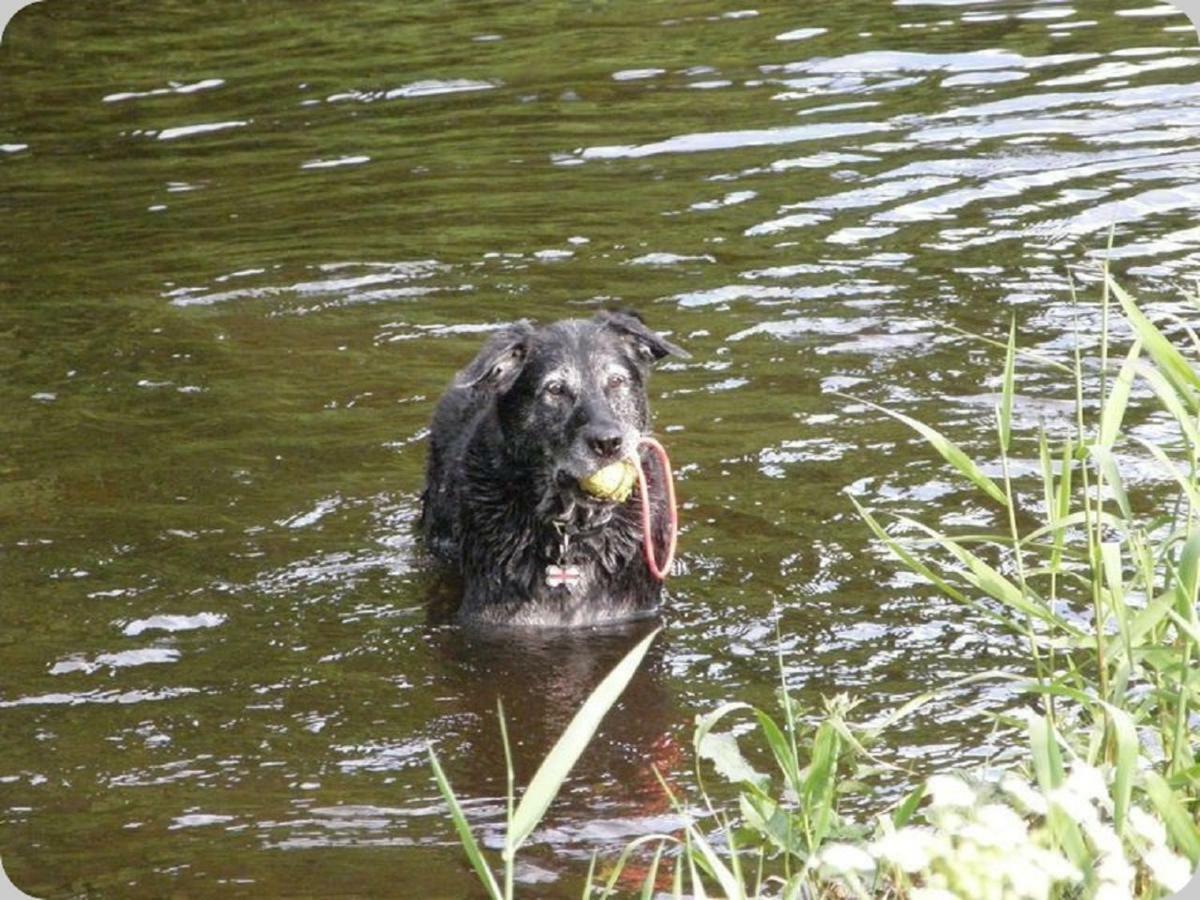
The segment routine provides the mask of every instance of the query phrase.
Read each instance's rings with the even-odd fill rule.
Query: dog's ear
[[[472,362],[454,378],[454,387],[481,388],[485,387],[502,392],[512,386],[523,367],[528,353],[529,339],[535,330],[527,319],[505,326],[494,332]]]
[[[647,362],[657,361],[668,355],[673,355],[682,358],[690,358],[691,354],[647,328],[639,314],[632,311],[604,311],[597,314],[595,320],[616,331],[630,344],[639,358]]]

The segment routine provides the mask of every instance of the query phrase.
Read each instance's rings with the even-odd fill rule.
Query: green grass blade
[[[508,842],[511,852],[515,852],[529,836],[540,821],[574,765],[593,736],[603,717],[617,700],[637,670],[650,646],[660,629],[656,629],[632,649],[627,654],[600,683],[581,707],[535,773],[516,808],[510,827]]]
[[[1142,312],[1134,299],[1109,276],[1106,280],[1110,289],[1117,298],[1136,333],[1144,344],[1147,352],[1157,365],[1159,369],[1189,406],[1195,411],[1200,411],[1200,378],[1186,359],[1170,341]]]
[[[1145,607],[1134,616],[1129,626],[1129,641],[1134,648],[1140,648],[1145,637],[1166,617],[1172,606],[1176,601],[1176,593],[1172,591],[1167,591],[1147,603]]]
[[[1009,451],[1011,439],[1011,430],[1014,389],[1016,345],[1016,327],[1015,314],[1010,319],[1010,331],[1007,345],[999,417],[999,423],[1001,447],[1005,454]]]
[[[504,863],[504,894],[506,898],[513,898],[513,883],[515,872],[514,852],[508,843],[511,832],[511,823],[513,819],[515,798],[515,772],[512,759],[511,748],[503,706],[502,699],[497,696],[497,712],[506,767],[506,816],[505,847],[502,855]]]
[[[1127,520],[1133,519],[1131,507],[1116,461],[1109,449],[1100,445],[1094,445],[1089,448],[1089,453],[1093,458],[1123,517]]]
[[[813,742],[811,758],[807,776],[804,780],[804,792],[802,796],[806,810],[813,823],[813,834],[811,850],[815,851],[827,837],[834,815],[834,792],[840,748],[840,737],[831,722],[825,721],[818,728]]]
[[[1043,512],[1049,524],[1054,525],[1057,507],[1055,501],[1055,482],[1053,472],[1053,463],[1044,427],[1039,427],[1039,460],[1043,491]]]
[[[1200,509],[1200,492],[1195,481],[1190,478],[1175,465],[1158,446],[1138,438],[1133,438],[1161,464],[1167,473],[1174,477],[1194,509]]]
[[[1048,525],[1042,526],[1024,535],[1021,540],[1022,545],[1036,544],[1039,540],[1048,535],[1060,535],[1063,531],[1077,526],[1098,523],[1119,529],[1124,523],[1122,519],[1110,513],[1099,511],[1085,512],[1079,511],[1070,514]],[[1081,558],[1086,552],[1081,549]],[[962,540],[961,536],[957,539]]]
[[[1058,483],[1056,520],[1060,522],[1070,514],[1073,476],[1074,444],[1069,438],[1064,444],[1060,467],[1060,474]],[[1055,542],[1051,565],[1056,569],[1061,565],[1066,533],[1059,531],[1055,537]]]
[[[1131,611],[1126,603],[1123,575],[1121,544],[1114,542],[1103,542],[1099,545],[1102,568],[1112,613],[1117,623],[1127,657],[1127,663],[1132,657],[1132,644],[1130,638]]]
[[[760,710],[755,709],[755,716],[781,773],[798,797],[804,788],[797,759],[786,736],[770,716]]]
[[[726,703],[709,713],[696,716],[696,725],[693,735],[693,749],[698,752],[703,740],[722,719],[731,713],[741,710],[751,710],[755,709],[750,704],[738,701]]]
[[[688,830],[691,844],[699,851],[699,859],[703,860],[705,868],[719,884],[726,898],[744,898],[744,888],[737,880],[733,873],[716,852],[701,832],[690,824]],[[693,865],[692,871],[693,881],[698,886],[702,884]],[[690,863],[694,855],[689,855]]]
[[[627,866],[630,858],[635,851],[645,844],[652,842],[657,842],[657,847],[651,872],[647,876],[652,884],[656,876],[659,858],[663,851],[665,843],[673,839],[669,836],[658,833],[654,833],[641,836],[631,841],[624,847],[599,894],[600,900],[613,895],[617,882]]]
[[[581,900],[589,900],[593,891],[593,883],[595,875],[597,856],[597,852],[593,850],[584,886],[581,896]]]
[[[1200,830],[1185,808],[1176,797],[1165,780],[1154,771],[1144,771],[1142,775],[1147,795],[1167,827],[1167,831],[1179,850],[1184,854],[1194,867],[1200,862]]]
[[[880,541],[884,543],[893,554],[915,572],[925,578],[949,596],[959,602],[965,604],[969,602],[963,594],[910,553],[885,531],[881,525],[858,502],[854,497],[850,496],[851,501],[860,515]]]
[[[1061,786],[1066,776],[1053,728],[1045,717],[1038,716],[1031,719],[1029,725],[1030,741],[1033,754],[1034,769],[1039,785],[1044,792],[1048,792]]]
[[[1081,633],[1077,627],[1051,613],[1048,608],[1030,597],[994,568],[953,540],[920,523],[905,517],[897,517],[923,531],[957,558],[968,569],[962,575],[976,587],[1010,608],[1030,617],[1043,621],[1073,636],[1077,636]]]
[[[1101,447],[1112,448],[1118,436],[1123,422],[1142,345],[1140,340],[1135,340],[1128,354],[1102,410],[1098,442]]]
[[[1200,649],[1200,627],[1178,615],[1173,609],[1167,609],[1166,614],[1179,630],[1182,637],[1190,641],[1196,649]]]
[[[1068,375],[1073,375],[1073,371],[1069,366],[1031,350],[1023,349],[1017,349],[1017,356],[1039,364]],[[1006,345],[1001,341],[952,325],[945,325],[948,330],[1000,349],[1005,349]]]
[[[1003,490],[979,469],[977,465],[955,444],[935,429],[913,418],[874,403],[844,394],[839,396],[861,403],[900,421],[919,433],[941,456],[961,474],[1003,506],[1007,506],[1007,498]]]
[[[1200,530],[1192,530],[1188,535],[1179,557],[1177,580],[1178,599],[1176,609],[1182,617],[1193,617],[1194,613],[1200,581]]]
[[[707,900],[707,893],[697,867],[697,854],[692,845],[692,841],[695,831],[689,824],[685,829],[685,843],[682,858],[686,861],[692,890],[692,900]]]
[[[915,813],[920,803],[925,798],[925,784],[921,783],[909,793],[893,814],[892,822],[896,830],[905,827]]]
[[[1034,772],[1042,792],[1048,794],[1063,783],[1065,776],[1062,760],[1053,728],[1045,717],[1038,716],[1031,719],[1029,723],[1030,743],[1033,759]],[[1092,861],[1078,826],[1057,804],[1051,803],[1047,812],[1047,823],[1053,836],[1076,867],[1085,872],[1091,869]]]
[[[1138,374],[1152,389],[1165,409],[1169,412],[1179,425],[1190,447],[1195,448],[1200,445],[1200,432],[1197,428],[1192,416],[1180,401],[1179,395],[1158,369],[1146,364],[1139,366]]]
[[[1113,790],[1113,818],[1119,835],[1124,835],[1125,820],[1130,804],[1139,746],[1134,722],[1126,711],[1100,700],[1108,716],[1112,727],[1115,740],[1115,772]]]
[[[438,761],[433,749],[429,746],[428,750],[430,761],[438,787],[450,810],[451,816],[461,844],[480,881],[492,900],[502,900],[503,896],[497,883],[472,833],[459,803]]]
[[[658,844],[642,884],[641,896],[641,900],[650,900],[654,897],[660,860],[666,844],[666,840],[660,840]]]

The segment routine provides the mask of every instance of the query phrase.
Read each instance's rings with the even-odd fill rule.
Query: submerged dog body
[[[657,605],[662,586],[650,573],[642,554],[642,526],[634,498],[621,504],[588,495],[579,482],[610,463],[637,454],[639,438],[650,428],[646,381],[652,363],[668,354],[687,355],[627,313],[601,313],[591,320],[566,320],[538,329],[524,321],[498,330],[453,382],[437,406],[432,423],[421,522],[427,542],[436,555],[459,568],[465,580],[460,618],[513,624],[568,625],[613,621],[649,614]],[[662,497],[651,465],[645,466],[652,497]]]

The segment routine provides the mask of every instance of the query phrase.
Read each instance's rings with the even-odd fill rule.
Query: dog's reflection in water
[[[583,703],[600,682],[637,642],[661,623],[656,618],[593,629],[475,628],[433,625],[427,634],[439,670],[430,674],[435,696],[443,698],[431,713],[438,718],[436,749],[456,792],[463,798],[500,798],[505,792],[505,763],[497,712],[497,698],[503,703],[519,794]],[[670,801],[654,770],[670,782],[687,760],[681,749],[689,729],[665,685],[666,633],[659,635],[616,705],[610,710],[541,824],[554,842],[586,841],[578,850],[590,853],[597,836],[616,849],[641,832],[673,829]],[[503,828],[502,804],[496,804],[495,828]],[[609,822],[605,835],[595,835],[596,822]],[[589,823],[590,836],[578,835],[583,823]],[[639,827],[637,819],[653,820]]]

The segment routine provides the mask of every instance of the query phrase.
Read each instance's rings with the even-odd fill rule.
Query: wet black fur
[[[539,328],[523,321],[496,331],[471,363],[458,374],[438,404],[432,421],[420,526],[433,553],[462,572],[465,587],[459,618],[512,624],[567,625],[626,619],[653,612],[662,588],[649,573],[643,555],[637,491],[621,505],[586,496],[577,481],[634,448],[637,438],[651,427],[645,383],[652,363],[668,354],[688,355],[647,328],[637,316],[604,312],[589,320],[567,320]],[[577,565],[584,576],[575,588],[546,586],[546,566],[553,564]],[[661,503],[662,492],[654,462],[645,462],[653,496]]]

